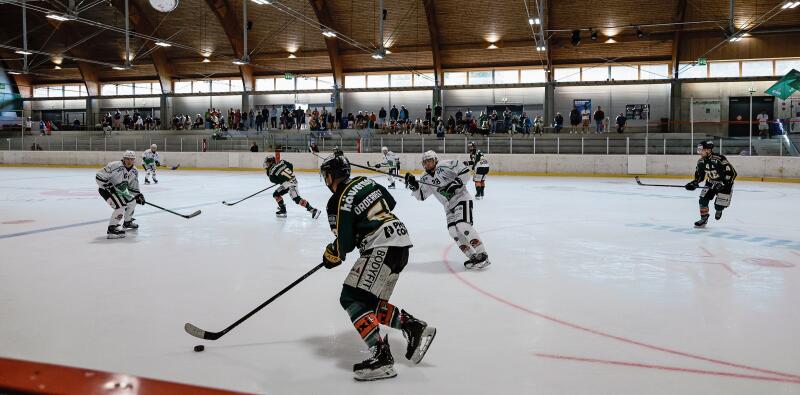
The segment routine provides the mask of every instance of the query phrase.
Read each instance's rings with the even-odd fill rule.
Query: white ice
[[[148,201],[185,212],[203,209],[201,216],[188,220],[147,207],[137,208],[139,230],[118,241],[104,238],[110,208],[96,193],[93,169],[2,169],[0,180],[0,356],[76,366],[255,393],[300,394],[644,394],[800,394],[800,224],[798,220],[799,184],[739,182],[723,219],[697,231],[690,225],[698,218],[697,191],[637,186],[632,179],[488,177],[485,200],[475,202],[475,226],[483,238],[493,264],[486,272],[464,272],[463,257],[447,234],[442,207],[435,201],[417,202],[403,189],[394,190],[398,216],[406,223],[415,245],[391,301],[439,329],[425,361],[415,366],[404,359],[405,340],[397,330],[381,329],[390,336],[398,378],[372,383],[354,383],[350,366],[366,357],[364,346],[338,302],[342,282],[356,254],[335,271],[323,269],[218,341],[200,341],[182,331],[185,321],[214,332],[222,329],[320,262],[324,246],[333,239],[324,215],[313,221],[306,212],[288,200],[288,219],[275,219],[276,204],[268,193],[230,208],[219,203],[243,197],[268,185],[264,175],[256,172],[161,171],[158,185],[142,186]],[[300,195],[322,209],[330,195],[315,173],[299,173]],[[202,354],[191,351],[196,344],[207,345]],[[660,183],[683,183],[679,180],[655,180]]]

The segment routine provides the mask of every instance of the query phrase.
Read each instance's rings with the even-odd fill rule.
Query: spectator
[[[370,129],[374,129],[376,124],[377,118],[376,114],[373,112],[371,112],[369,116],[369,121],[368,128]]]
[[[249,111],[248,116],[249,124],[248,131],[250,127],[251,128],[252,128],[255,121],[255,113],[253,109],[251,108]]]
[[[544,128],[544,122],[543,117],[541,114],[537,114],[533,122],[533,127],[535,135],[536,134],[543,134]]]
[[[442,108],[440,104],[437,104],[434,108],[434,120],[437,121],[441,120],[442,114]]]
[[[210,129],[211,127],[211,109],[209,108],[207,108],[207,110],[204,114],[205,125],[205,129]]]
[[[240,109],[237,109],[234,114],[234,119],[233,123],[231,127],[236,130],[241,130],[242,128],[242,113]],[[244,112],[246,118],[246,111],[245,113]]]
[[[605,118],[605,114],[600,106],[598,106],[593,116],[596,126],[596,133],[602,133],[603,131],[603,125]]]
[[[577,128],[577,127],[581,122],[581,114],[578,110],[576,106],[573,106],[573,109],[571,110],[569,115],[571,128],[570,129],[570,134],[577,133],[578,133]]]
[[[505,112],[504,110],[503,114],[504,125],[506,132],[509,132],[511,127],[512,117],[512,113],[509,107],[506,107]]]
[[[252,142],[250,148],[249,147],[250,152],[259,152],[259,148],[256,142]]]
[[[526,116],[525,115],[525,119],[523,125],[524,130],[526,135],[530,135],[530,132],[533,127],[534,122],[533,121],[530,117]]]
[[[263,118],[262,112],[258,112],[255,120],[256,130],[259,134],[263,129],[264,117]]]
[[[336,124],[342,124],[342,120],[343,110],[340,108],[342,107],[337,107],[335,111],[335,118]]]
[[[622,133],[623,133],[625,128],[627,119],[624,115],[623,113],[619,113],[619,114],[616,118],[615,122],[617,126],[617,132],[621,134]]]
[[[443,122],[439,121],[436,130],[436,136],[439,138],[444,138],[445,134],[445,128],[443,124]]]
[[[479,129],[484,130],[488,129],[488,117],[485,111],[481,111],[481,113],[479,117]]]
[[[524,111],[519,120],[521,128],[522,128],[522,133],[526,135],[530,133],[530,127],[528,123],[529,117],[528,118],[526,111],[525,113]]]
[[[461,127],[463,123],[463,114],[460,108],[459,108],[455,114],[455,124],[456,128],[461,129]]]
[[[490,132],[491,134],[495,134],[497,130],[498,115],[496,111],[497,110],[493,110],[489,117],[490,127]]]
[[[426,120],[429,125],[432,120],[432,110],[430,105],[427,105],[425,112],[425,122]]]
[[[554,118],[553,126],[556,134],[559,134],[561,129],[563,128],[564,120],[563,115],[559,112],[558,111],[556,115]]]
[[[271,129],[277,129],[278,127],[277,121],[279,116],[279,112],[275,106],[274,105],[272,111],[268,111],[267,115],[269,115]],[[266,114],[265,117],[265,123],[267,119],[267,118]],[[266,108],[265,111],[267,111]]]
[[[587,108],[589,107],[584,106],[583,110],[581,111],[582,133],[588,133],[591,114],[589,109]]]
[[[381,107],[378,114],[379,125],[381,128],[385,128],[386,124],[386,119],[387,113],[384,107],[382,105]]]
[[[766,138],[770,138],[768,120],[769,122],[769,117],[766,110],[762,110],[757,116],[756,118],[758,122],[759,137],[762,139]]]
[[[399,112],[395,105],[393,105],[390,111],[390,119],[395,122],[398,120]]]
[[[399,114],[400,120],[403,122],[409,122],[410,119],[409,112],[405,107],[401,105],[401,108]]]
[[[74,130],[80,130],[81,125],[79,120],[77,118],[73,121],[73,125],[72,125]]]
[[[452,114],[450,116],[447,122],[447,133],[450,134],[454,133],[457,126],[457,124]]]
[[[315,141],[312,141],[309,146],[311,152],[315,153],[319,153],[319,149]]]
[[[199,129],[202,127],[203,127],[204,121],[201,115],[199,114],[197,114],[195,121],[192,128]]]

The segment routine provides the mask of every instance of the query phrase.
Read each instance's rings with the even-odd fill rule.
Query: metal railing
[[[209,152],[248,151],[254,141],[261,151],[306,152],[313,141],[321,151],[330,151],[337,146],[346,152],[380,152],[381,147],[385,146],[397,153],[421,153],[427,150],[433,150],[439,153],[466,153],[468,142],[474,142],[479,149],[488,154],[529,154],[642,155],[686,155],[695,154],[696,144],[709,138],[652,138],[648,137],[556,135],[538,136],[480,136],[448,135],[443,138],[433,136],[405,135],[380,135],[369,137],[346,137],[342,136],[316,137],[306,134],[293,134],[232,137],[221,139],[215,139],[208,136],[171,136],[167,135],[141,136],[101,136],[63,135],[17,137],[0,140],[0,150],[21,151],[120,151],[128,150],[141,151],[156,143],[161,151],[182,152]],[[786,136],[777,136],[770,139],[754,139],[752,146],[748,151],[748,138],[713,138],[717,147],[715,151],[727,155],[748,155],[749,150],[752,155],[767,156],[800,156],[795,143]]]

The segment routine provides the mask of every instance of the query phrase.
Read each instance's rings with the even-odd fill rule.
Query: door
[[[749,115],[750,99],[749,95],[742,97],[729,97],[729,137],[745,137],[749,136],[750,114]],[[770,120],[774,119],[774,96],[752,96],[752,111],[753,109],[752,118],[753,122],[756,122],[756,117],[763,109],[768,115]],[[758,136],[758,128],[757,123],[752,125],[752,134]]]

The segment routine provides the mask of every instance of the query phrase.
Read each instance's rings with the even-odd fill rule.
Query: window
[[[415,74],[413,78],[414,78],[414,87],[420,87],[435,86],[435,78],[433,73],[421,73],[419,74]]]
[[[788,73],[793,69],[800,71],[800,59],[793,59],[791,60],[779,60],[775,61],[775,75],[781,77]]]
[[[582,81],[606,81],[609,77],[609,68],[606,64],[601,66],[593,67],[582,67]]]
[[[740,77],[739,62],[713,62],[709,64],[709,76],[713,78],[718,77]]]
[[[412,76],[411,74],[393,74],[390,76],[391,80],[391,87],[411,87],[413,83]]]
[[[444,85],[467,85],[467,72],[444,72]]]
[[[152,94],[152,83],[149,82],[143,83],[138,82],[134,84],[134,94],[137,95],[148,95]]]
[[[51,86],[47,88],[48,90],[48,97],[64,97],[63,86]]]
[[[389,86],[389,75],[367,75],[367,88],[384,88]]]
[[[345,88],[366,88],[366,76],[362,75],[345,75]]]
[[[640,79],[646,80],[649,79],[669,79],[669,65],[665,64],[651,64],[647,65],[640,65]]]
[[[519,83],[519,70],[496,70],[494,73],[494,79],[495,84],[514,84]]]
[[[317,82],[316,77],[297,77],[297,90],[317,90]]]
[[[556,81],[561,82],[580,81],[580,68],[555,68],[554,71],[554,77]]]
[[[242,92],[244,91],[244,87],[243,82],[241,79],[233,79],[235,80],[230,80],[230,91],[233,92]]]
[[[75,85],[66,85],[68,86],[64,86],[64,97],[74,97],[85,96],[84,92],[81,88],[83,87],[85,90],[85,86]]]
[[[192,81],[175,81],[174,84],[174,93],[179,94],[193,93],[192,92]]]
[[[48,97],[48,87],[35,87],[34,89],[33,96],[36,97]]]
[[[680,63],[678,71],[678,78],[707,78],[707,66],[703,66],[692,63]]]
[[[333,76],[329,75],[325,76],[318,76],[317,79],[317,89],[333,89],[334,87],[334,81]]]
[[[258,91],[273,91],[275,88],[274,83],[274,79],[272,78],[258,78],[260,79],[256,79],[256,83],[255,90]]]
[[[285,77],[283,78],[276,78],[275,81],[275,89],[280,91],[284,91],[295,90],[295,79],[293,78],[286,79]]]
[[[117,84],[117,94],[120,95],[133,95],[133,84],[131,83],[125,83],[121,84]]]
[[[201,80],[203,81],[193,81],[192,84],[192,92],[195,93],[209,93],[211,88],[210,87],[210,81],[206,80]]]
[[[610,75],[613,80],[639,80],[639,73],[638,66],[632,65],[628,66],[624,65],[622,66],[610,66]]]
[[[230,92],[230,80],[211,80],[210,82],[211,88],[211,92],[216,93],[225,93]]]
[[[741,72],[742,76],[773,76],[773,61],[767,60],[762,61],[743,61],[741,64],[742,69]]]
[[[546,82],[546,75],[545,70],[541,69],[531,69],[527,70],[521,70],[520,75],[520,83],[541,83]]]
[[[468,73],[469,77],[468,82],[469,85],[486,85],[493,84],[493,80],[492,71],[472,71]]]

